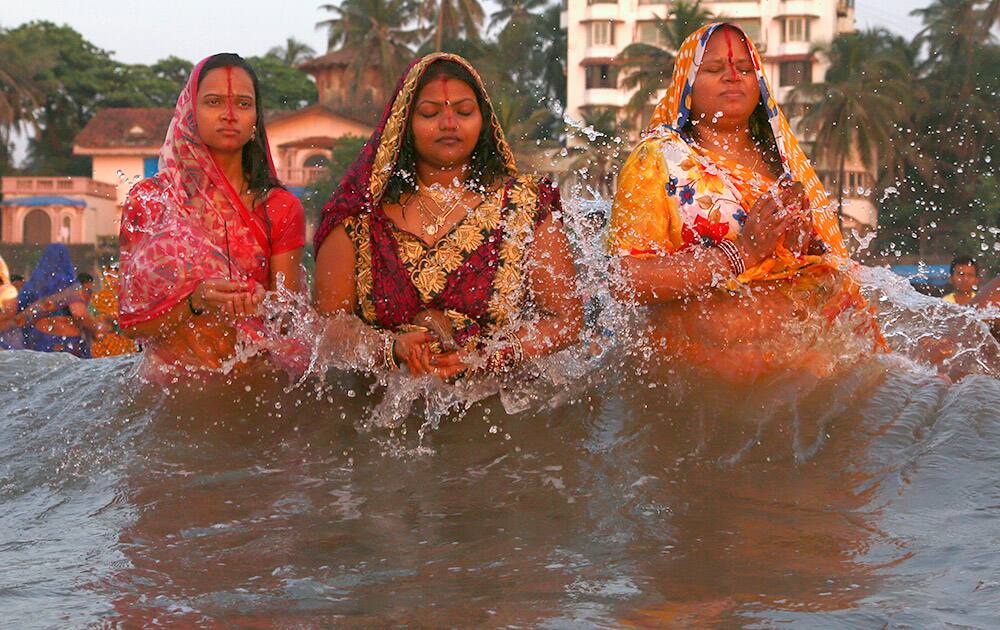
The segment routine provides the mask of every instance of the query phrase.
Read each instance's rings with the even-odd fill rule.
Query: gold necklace
[[[437,212],[428,208],[424,202],[422,197],[419,195],[415,198],[423,216],[432,219],[423,225],[423,230],[427,235],[432,236],[436,235],[444,225],[448,218],[454,211],[462,200],[461,196],[448,207],[446,207],[442,210],[440,205],[432,199],[429,199],[438,206]]]
[[[431,217],[431,221],[423,226],[424,232],[430,236],[436,235],[441,229],[449,217],[463,200],[465,187],[447,190],[440,186],[428,187],[420,182],[418,186],[416,198],[419,207],[423,215]],[[424,195],[438,208],[436,212],[427,207],[423,200]],[[448,198],[454,194],[454,201]]]

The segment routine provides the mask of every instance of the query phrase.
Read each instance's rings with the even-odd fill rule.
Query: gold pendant
[[[434,225],[429,225],[424,228],[424,230],[428,235],[432,236],[436,234],[438,230],[438,226]]]

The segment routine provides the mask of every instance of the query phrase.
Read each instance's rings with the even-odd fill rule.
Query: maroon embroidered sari
[[[445,59],[463,65],[478,82],[478,88],[485,97],[486,92],[476,71],[462,57],[438,52],[415,61],[404,74],[380,124],[322,212],[322,221],[315,235],[314,246],[317,251],[334,227],[343,225],[355,248],[357,315],[370,326],[394,331],[412,323],[417,314],[428,309],[444,311],[457,332],[455,340],[461,345],[471,337],[489,333],[523,311],[526,305],[524,266],[527,244],[536,228],[553,211],[560,211],[559,191],[548,181],[518,176],[509,147],[487,97],[483,123],[491,125],[497,151],[505,160],[507,175],[485,196],[485,200],[430,247],[416,236],[399,228],[383,211],[383,197],[388,180],[394,171],[420,79],[432,62]]]

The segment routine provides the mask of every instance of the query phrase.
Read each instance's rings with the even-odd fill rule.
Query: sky
[[[30,21],[43,20],[70,25],[96,46],[112,52],[114,58],[121,62],[150,64],[172,55],[194,62],[217,52],[235,52],[244,56],[262,55],[291,36],[321,52],[326,50],[325,31],[314,26],[331,14],[318,7],[338,0],[133,0],[127,2],[100,0],[0,0],[0,28],[13,28]],[[921,26],[918,19],[909,16],[910,11],[927,5],[931,0],[855,0],[857,28],[884,27],[910,38],[918,32]],[[23,160],[26,147],[25,138],[15,137],[15,161]],[[488,16],[495,5],[487,0],[483,3]]]
[[[126,2],[97,0],[0,0],[0,27],[11,28],[33,20],[48,20],[60,24],[69,24],[95,45],[113,52],[116,59],[123,62],[149,64],[171,55],[195,61],[220,51],[235,52],[244,56],[261,55],[292,36],[321,52],[326,48],[325,34],[314,25],[330,14],[317,7],[332,0],[133,0]],[[908,16],[911,10],[927,5],[930,0],[856,0],[856,23],[859,28],[881,26],[911,38],[920,28],[920,20]]]

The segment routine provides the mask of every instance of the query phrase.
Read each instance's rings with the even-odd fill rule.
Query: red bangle
[[[717,244],[718,248],[723,252],[735,276],[741,276],[746,270],[746,265],[743,257],[734,243],[725,239],[721,239]]]

